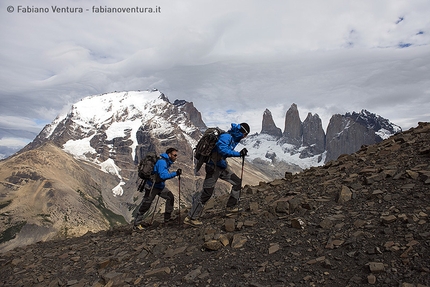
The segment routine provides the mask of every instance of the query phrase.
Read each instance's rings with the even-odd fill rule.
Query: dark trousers
[[[174,196],[172,192],[167,188],[161,189],[154,187],[150,193],[148,197],[144,197],[142,202],[138,211],[137,217],[140,218],[149,210],[153,201],[157,195],[166,200],[165,209],[165,219],[171,218],[170,217],[174,207]]]
[[[221,179],[228,182],[232,184],[232,189],[227,203],[227,207],[232,207],[236,205],[238,201],[240,195],[241,185],[241,179],[234,173],[228,168],[224,169],[213,165],[206,164],[205,170],[207,174],[203,183],[203,188],[202,192],[197,193],[193,195],[193,199],[192,206],[189,212],[189,216],[193,219],[199,217],[202,211],[204,204],[212,197],[215,187],[215,185],[218,179]]]

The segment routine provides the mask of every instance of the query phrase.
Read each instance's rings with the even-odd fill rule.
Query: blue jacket
[[[164,189],[165,185],[165,180],[173,178],[178,175],[176,171],[172,172],[169,172],[169,169],[173,162],[166,153],[164,153],[160,155],[161,158],[157,161],[154,167],[154,173],[158,175],[161,182],[155,183],[154,187],[160,189]],[[149,186],[152,186],[152,183],[149,179],[148,182]]]
[[[231,129],[226,133],[221,134],[212,153],[216,153],[214,158],[217,166],[223,168],[227,168],[227,164],[226,157],[240,157],[240,152],[233,150],[244,136],[240,130],[240,125],[232,123],[231,125]],[[212,159],[208,164],[213,164],[214,162]]]

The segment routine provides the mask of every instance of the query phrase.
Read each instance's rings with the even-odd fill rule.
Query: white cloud
[[[41,130],[48,122],[38,121],[40,120],[34,119],[30,119],[23,116],[16,115],[12,116],[4,115],[0,115],[0,127],[3,129],[12,131],[15,130],[24,129],[28,131],[28,133],[39,133]]]
[[[41,0],[30,7],[83,7],[84,13],[17,13],[17,6],[25,4],[0,2],[0,37],[2,41],[0,48],[0,129],[5,129],[12,125],[5,117],[13,117],[14,128],[30,131],[41,129],[30,122],[50,122],[63,110],[85,96],[113,91],[140,90],[157,87],[172,100],[179,98],[194,102],[208,122],[246,121],[254,123],[255,131],[260,131],[262,115],[266,107],[271,110],[277,125],[283,130],[283,116],[292,103],[297,103],[303,121],[308,112],[319,113],[325,127],[331,114],[367,109],[389,119],[405,128],[413,126],[419,121],[429,121],[430,53],[428,47],[430,40],[430,3],[426,0],[362,0],[307,0],[303,1],[283,0],[264,1],[258,0],[211,1],[207,0],[171,1],[105,1],[61,1]],[[160,14],[104,14],[91,12],[93,7],[161,7]],[[9,5],[16,10],[12,13],[6,12]],[[227,113],[231,108],[237,113]]]
[[[17,138],[13,138],[3,137],[5,138],[0,138],[0,146],[15,147],[22,147],[29,143],[28,139]]]

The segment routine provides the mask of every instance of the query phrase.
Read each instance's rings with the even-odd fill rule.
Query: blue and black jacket
[[[227,168],[227,164],[226,157],[240,157],[240,152],[233,150],[244,136],[244,135],[240,130],[240,124],[231,123],[231,129],[226,133],[221,134],[212,153],[213,155],[211,161],[208,163],[213,165],[215,161],[217,166],[224,169]]]
[[[164,189],[165,185],[165,180],[173,178],[178,175],[176,171],[172,172],[168,172],[170,167],[173,163],[170,159],[167,153],[163,153],[159,156],[161,157],[156,163],[154,167],[154,172],[157,176],[157,179],[155,184],[154,187],[158,189]],[[149,179],[148,182],[149,186],[152,186],[152,183]]]

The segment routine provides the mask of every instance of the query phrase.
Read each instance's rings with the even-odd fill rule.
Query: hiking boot
[[[164,216],[164,223],[167,223],[174,220],[175,219],[171,217],[171,213],[165,213]]]
[[[134,225],[133,228],[133,230],[139,231],[144,230],[144,227],[140,224],[136,225]]]
[[[191,218],[187,216],[184,220],[184,224],[187,224],[188,225],[197,227],[203,225],[203,222],[197,219],[191,219]]]
[[[146,222],[139,222],[141,223],[134,224],[133,229],[134,230],[139,231],[143,230],[148,227],[152,225],[151,224]]]
[[[235,213],[242,212],[242,208],[236,207],[238,206],[234,206],[232,207],[226,207],[226,211],[229,213]]]

